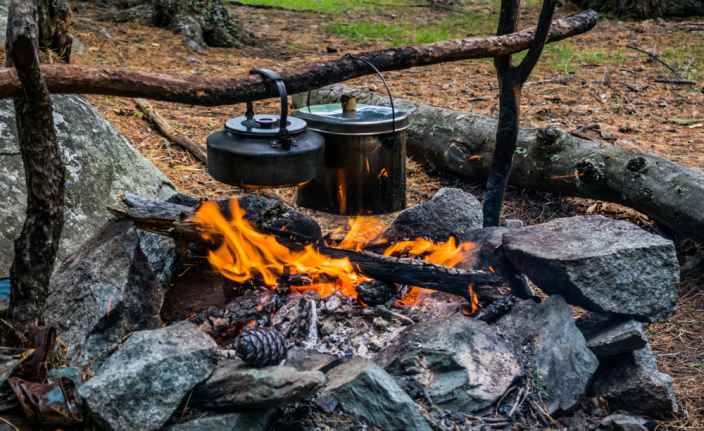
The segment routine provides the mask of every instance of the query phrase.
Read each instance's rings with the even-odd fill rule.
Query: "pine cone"
[[[256,367],[262,367],[270,365],[277,365],[286,357],[287,351],[284,337],[277,330],[269,328],[251,328],[243,331],[235,340],[233,344],[234,349],[242,360],[249,365]]]

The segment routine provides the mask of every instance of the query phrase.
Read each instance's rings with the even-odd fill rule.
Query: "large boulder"
[[[500,333],[509,338],[517,352],[526,355],[526,366],[535,386],[543,391],[549,412],[567,411],[576,405],[582,395],[586,393],[590,381],[599,364],[597,358],[586,345],[586,341],[574,322],[571,309],[560,296],[552,296],[540,304],[528,300],[517,303],[511,312],[498,321],[496,325]]]
[[[673,390],[672,379],[669,375],[658,371],[655,357],[649,345],[644,348],[636,351],[615,357],[607,361],[602,362],[591,386],[590,392],[594,396],[606,398],[611,410],[624,410],[630,413],[658,419],[670,419],[680,411],[679,405]]]
[[[218,365],[216,370],[208,380],[197,386],[193,393],[191,400],[192,405],[207,410],[232,411],[243,409],[275,407],[286,401],[300,399],[311,394],[326,382],[325,375],[319,371],[299,371],[292,367],[286,366],[273,366],[261,368],[254,368],[237,359],[222,359]]]
[[[629,222],[610,219],[602,216],[578,216],[553,220],[547,223],[507,232],[504,236],[504,246],[505,254],[514,267],[528,276],[536,285],[547,293],[562,295],[568,303],[593,311],[629,316],[639,320],[654,321],[660,320],[675,312],[679,279],[679,266],[673,242],[648,232]]]
[[[199,383],[208,378],[216,367],[216,343],[192,323],[181,322],[161,329],[136,332],[111,356],[97,372],[95,376],[80,387],[79,392],[91,414],[103,428],[116,431],[144,431],[161,429],[180,405],[185,396]]]
[[[161,323],[159,314],[162,306],[165,290],[174,272],[176,255],[174,240],[141,231],[128,221],[111,221],[96,236],[82,246],[81,250],[68,258],[59,266],[51,280],[50,292],[45,313],[46,322],[56,327],[60,338],[68,347],[68,360],[73,365],[95,367],[133,331],[158,328]]]
[[[443,408],[467,413],[482,410],[497,401],[521,374],[521,367],[517,358],[506,341],[498,336],[495,329],[484,322],[468,318],[460,313],[440,319],[427,321],[410,327],[398,337],[392,345],[380,353],[377,359],[382,366],[399,380],[409,393],[413,394],[414,388],[422,388],[419,395],[429,396],[433,403]]]
[[[383,233],[383,237],[392,241],[396,241],[404,239],[414,239],[418,237],[424,237],[436,241],[446,241],[450,236],[454,236],[460,241],[464,241],[466,234],[475,229],[482,227],[482,210],[481,203],[472,195],[456,188],[442,188],[429,200],[401,212],[388,229]]]
[[[323,409],[332,412],[339,408],[348,414],[362,419],[373,427],[384,430],[429,431],[432,429],[425,418],[421,414],[417,405],[409,396],[396,382],[394,378],[377,365],[367,360],[360,358],[355,358],[331,370],[328,375],[329,381],[321,393],[317,401]]]
[[[70,95],[52,96],[54,107],[54,121],[61,152],[66,168],[65,222],[59,252],[60,259],[80,249],[83,243],[96,234],[110,217],[107,207],[113,203],[117,192],[131,191],[147,197],[166,198],[174,193],[174,188],[165,175],[135,150],[126,138],[101,116],[99,112],[82,97]],[[3,198],[3,203],[0,207],[0,276],[9,272],[14,252],[13,242],[20,232],[23,224],[27,197],[21,157],[17,146],[14,107],[11,99],[0,100],[0,194]]]

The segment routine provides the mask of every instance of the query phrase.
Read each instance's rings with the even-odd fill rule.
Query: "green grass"
[[[623,49],[619,49],[611,51],[604,51],[596,49],[585,49],[570,41],[562,41],[557,43],[546,45],[541,62],[554,71],[561,74],[573,74],[581,67],[589,65],[619,65],[624,63],[627,58]]]
[[[292,10],[309,11],[337,14],[356,9],[366,9],[384,7],[390,7],[407,5],[411,2],[407,0],[239,0],[246,4],[274,6]]]

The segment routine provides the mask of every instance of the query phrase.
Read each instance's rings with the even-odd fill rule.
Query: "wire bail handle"
[[[276,86],[280,97],[281,108],[280,106],[279,131],[278,137],[283,144],[284,149],[288,150],[291,146],[291,139],[287,130],[288,118],[288,93],[283,79],[280,74],[269,69],[263,68],[254,68],[249,73],[253,75],[259,75],[266,79],[272,80]],[[252,101],[246,101],[245,123],[249,128],[252,124],[257,125],[254,119],[254,110]]]
[[[357,57],[349,53],[348,53],[343,56],[343,58],[348,58],[359,61],[367,65],[374,70],[376,74],[381,80],[386,90],[387,94],[389,98],[390,106],[392,110],[392,132],[395,133],[396,132],[395,107],[394,100],[391,92],[387,82],[384,77],[383,73],[373,64],[367,60],[360,57]],[[309,113],[312,113],[311,108],[310,99],[312,90],[308,90],[306,104],[308,108]]]

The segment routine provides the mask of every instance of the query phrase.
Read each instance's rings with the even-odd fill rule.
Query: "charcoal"
[[[370,280],[359,284],[356,288],[360,300],[369,306],[373,306],[385,304],[392,299],[393,299],[397,292],[396,286],[390,283],[382,282],[374,280]]]
[[[672,314],[676,307],[679,278],[679,266],[673,242],[648,232],[629,222],[610,219],[602,216],[580,216],[553,220],[547,223],[510,231],[504,234],[504,254],[517,270],[525,274],[541,289],[549,294],[560,294],[569,303],[591,311],[622,315],[643,321],[659,321]]]
[[[482,310],[480,316],[479,314],[478,319],[488,323],[493,323],[511,311],[518,300],[516,296],[509,294],[493,302]]]

